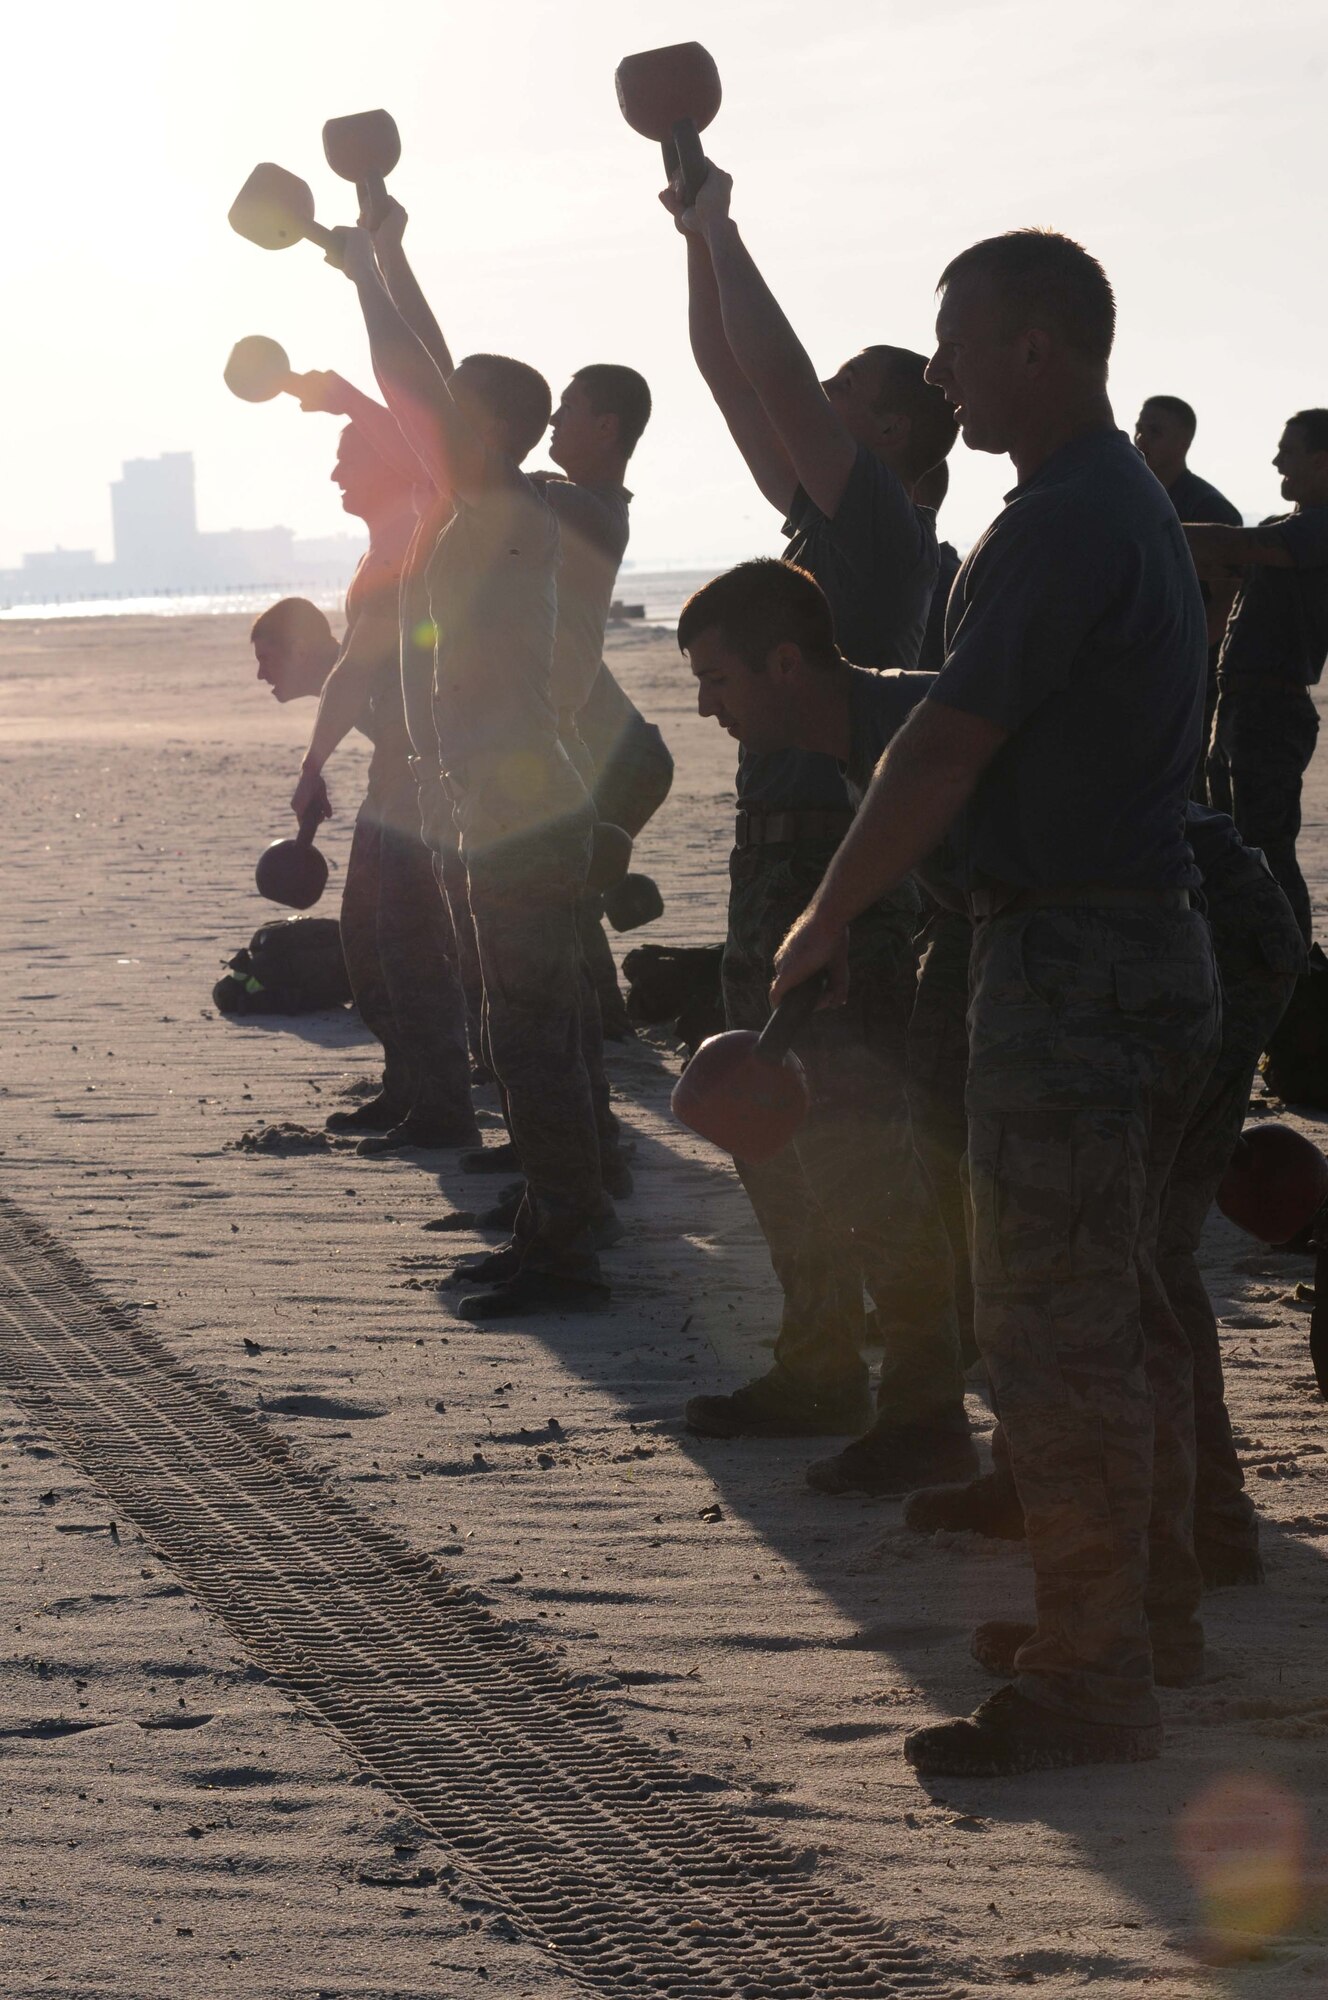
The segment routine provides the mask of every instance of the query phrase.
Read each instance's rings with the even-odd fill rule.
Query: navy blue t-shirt
[[[1309,685],[1319,682],[1328,652],[1328,504],[1304,508],[1265,524],[1269,538],[1281,544],[1293,558],[1292,569],[1253,564],[1247,571],[1231,612],[1218,663],[1219,675],[1224,678],[1257,675]]]
[[[1002,726],[1011,732],[946,838],[945,867],[963,889],[995,882],[1021,889],[1058,886],[1195,887],[1199,880],[1183,830],[1186,794],[1200,745],[1206,663],[1205,617],[1197,577],[1175,508],[1126,435],[1104,428],[1065,445],[1017,489],[965,562],[950,597],[946,660],[928,698]]]
[[[943,662],[945,653],[945,623],[949,594],[961,565],[961,560],[956,549],[948,541],[938,544],[938,574],[929,610],[925,633],[917,664],[924,671],[938,672]]]
[[[1167,490],[1181,522],[1220,524],[1234,526],[1243,526],[1243,518],[1238,509],[1214,486],[1186,467]]]
[[[849,753],[841,767],[853,807],[860,805],[882,755],[914,707],[929,693],[936,676],[924,670],[895,670],[879,672],[851,666],[848,691]]]
[[[828,597],[840,650],[848,659],[866,667],[914,667],[918,657],[938,568],[934,509],[915,507],[899,477],[864,446],[860,446],[834,518],[827,517],[799,487],[785,524],[785,559],[809,571]],[[743,750],[738,766],[739,803],[772,811],[846,809],[849,804],[836,760],[810,751],[755,753]]]

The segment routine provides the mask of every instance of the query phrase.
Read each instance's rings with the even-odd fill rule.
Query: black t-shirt
[[[965,562],[950,598],[946,661],[927,698],[1003,726],[1011,732],[944,842],[945,869],[964,889],[995,882],[1021,889],[1058,886],[1195,887],[1198,879],[1183,830],[1186,793],[1200,746],[1206,661],[1205,619],[1197,577],[1177,515],[1167,495],[1123,432],[1103,429],[1066,444],[1018,488]]]
[[[878,672],[853,666],[848,671],[849,754],[841,767],[851,801],[856,809],[870,784],[880,758],[913,708],[929,693],[936,676],[924,670],[895,670]]]
[[[1186,467],[1167,490],[1181,522],[1211,523],[1235,526],[1243,526],[1243,518],[1238,509],[1214,486]]]
[[[961,560],[956,549],[947,541],[938,544],[938,575],[928,614],[927,624],[917,664],[923,670],[934,673],[939,671],[945,656],[945,621],[949,594],[961,566]]]
[[[1271,536],[1292,556],[1294,568],[1253,565],[1247,570],[1229,620],[1217,666],[1222,678],[1261,676],[1309,685],[1319,682],[1328,652],[1328,504],[1301,509],[1264,525]]]
[[[860,446],[834,518],[827,517],[799,487],[783,530],[788,538],[785,559],[806,569],[820,585],[830,603],[839,649],[850,659],[865,667],[914,667],[917,662],[938,567],[934,510],[915,506],[897,475],[864,446]],[[811,752],[785,751],[758,754],[743,750],[738,766],[739,803],[774,811],[847,809],[847,800],[836,760]]]

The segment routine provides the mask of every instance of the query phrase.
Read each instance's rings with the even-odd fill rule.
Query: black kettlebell
[[[260,894],[267,899],[294,909],[305,910],[316,904],[323,894],[328,878],[328,866],[325,858],[313,843],[324,813],[320,804],[316,803],[307,808],[301,819],[297,837],[274,841],[260,855],[255,872],[255,881]]]

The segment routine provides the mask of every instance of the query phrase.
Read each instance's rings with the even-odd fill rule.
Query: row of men
[[[919,1733],[908,1753],[925,1770],[1001,1771],[1157,1754],[1155,1678],[1192,1678],[1203,1660],[1193,1519],[1196,1371],[1217,1369],[1211,1446],[1245,1563],[1258,1562],[1224,1414],[1211,1308],[1201,1341],[1159,1273],[1159,1223],[1176,1208],[1184,1282],[1202,1287],[1192,1257],[1220,1137],[1182,1157],[1216,1088],[1228,1152],[1234,1103],[1300,964],[1304,944],[1280,890],[1223,819],[1183,809],[1202,744],[1208,618],[1177,510],[1114,422],[1105,387],[1115,305],[1100,266],[1065,238],[1026,230],[973,247],[944,272],[936,355],[869,347],[821,384],[732,223],[729,179],[713,166],[693,208],[665,192],[687,242],[693,350],[760,489],[787,518],[791,563],[740,569],[693,599],[678,630],[709,712],[743,745],[724,976],[729,1020],[759,1025],[773,993],[852,960],[846,1005],[821,1013],[805,1039],[818,1107],[803,1141],[746,1181],[786,1296],[775,1369],[747,1389],[688,1411],[697,1429],[843,1432],[864,1418],[863,1278],[886,1350],[876,1426],[817,1483],[888,1490],[973,1471],[956,1330],[971,1250],[972,1324],[1001,1415],[1004,1518],[1020,1514],[1035,1566],[1037,1626],[1020,1637],[1014,1684],[967,1721]],[[548,680],[564,616],[555,596],[554,493],[518,471],[538,434],[516,395],[531,371],[481,356],[453,370],[432,352],[402,270],[399,211],[373,238],[353,231],[343,241],[388,407],[452,513],[420,530],[402,598],[403,659],[430,652],[431,713],[409,729],[426,798],[442,770],[482,975],[486,1042],[527,1182],[516,1227],[470,1314],[600,1296],[594,1244],[604,1240],[603,1171],[550,1179],[551,1155],[526,1142],[526,1105],[538,1086],[560,1104],[564,1167],[596,1146],[577,918],[593,815]],[[934,515],[917,493],[950,449],[958,424],[971,448],[1011,453],[1020,483],[948,593],[940,675],[915,674],[939,570]],[[1275,574],[1314,608],[1313,516],[1328,512],[1328,417],[1305,412],[1282,443],[1292,530],[1192,529],[1207,566]],[[1230,878],[1255,978],[1239,1049],[1222,1043],[1210,926],[1193,902]],[[316,732],[295,807],[317,799],[329,736]],[[919,879],[934,899],[918,980]],[[1247,582],[1230,614],[1233,633],[1259,595]],[[430,832],[445,876],[449,837],[435,817]],[[424,571],[427,617],[409,585]]]

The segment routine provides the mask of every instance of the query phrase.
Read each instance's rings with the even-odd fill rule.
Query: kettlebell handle
[[[662,149],[666,173],[669,179],[679,185],[685,207],[692,206],[707,175],[707,166],[703,146],[696,123],[690,117],[675,121],[670,139],[663,141]]]
[[[315,802],[306,808],[300,819],[297,840],[299,846],[306,849],[313,847],[318,829],[322,821],[323,815],[321,804]]]
[[[828,984],[827,974],[823,970],[799,987],[793,989],[779,1002],[757,1040],[755,1052],[763,1059],[776,1064],[782,1063],[796,1036],[812,1017]]]

